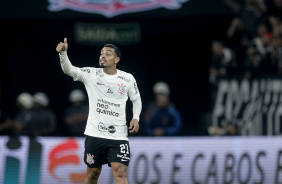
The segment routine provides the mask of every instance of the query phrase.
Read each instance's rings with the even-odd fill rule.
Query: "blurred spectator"
[[[12,135],[11,131],[11,127],[12,121],[13,120],[9,119],[9,115],[1,109],[0,112],[0,135]]]
[[[28,124],[23,125],[25,130],[24,134],[25,133],[32,137],[43,136],[49,135],[53,135],[56,129],[56,118],[54,113],[48,108],[49,102],[47,95],[41,92],[39,92],[34,95],[34,110],[33,108],[31,119]]]
[[[244,78],[248,80],[250,80],[256,77],[262,72],[263,66],[263,62],[262,57],[257,48],[253,43],[252,45],[248,46],[246,52],[246,56],[244,60],[244,69],[243,67],[244,74]]]
[[[42,136],[47,135],[51,135],[55,132],[56,128],[56,119],[54,113],[50,110],[47,107],[49,103],[48,97],[43,93],[40,92],[35,94],[34,97],[28,93],[25,92],[20,94],[17,98],[17,105],[20,111],[16,115],[14,119],[8,119],[0,124],[0,131],[9,132],[8,136],[9,135],[15,136],[24,135],[32,137]],[[31,108],[34,106],[34,109]]]
[[[244,78],[249,79],[255,78],[258,74],[267,72],[272,73],[282,73],[282,59],[281,47],[282,27],[282,23],[279,17],[275,17],[277,13],[267,13],[268,8],[266,7],[270,5],[270,10],[282,8],[282,0],[274,0],[266,1],[267,6],[266,6],[262,0],[243,0],[239,1],[229,0],[224,0],[227,5],[235,12],[236,16],[232,21],[227,31],[227,45],[234,50],[238,62],[237,64],[239,69],[243,70]],[[214,78],[210,74],[210,81]],[[216,73],[215,71],[210,73]],[[264,15],[269,15],[268,17]]]
[[[78,89],[76,89],[72,91],[69,96],[69,101],[71,102],[71,106],[67,108],[65,115],[64,121],[67,126],[69,130],[69,136],[84,136],[84,131],[86,126],[88,115],[89,110],[88,105],[85,104],[85,97],[84,93],[80,90]]]
[[[266,67],[267,71],[273,73],[277,73],[282,74],[282,37],[278,36],[276,36],[272,38],[270,47],[269,48],[267,53],[266,54]]]
[[[226,128],[220,128],[216,126],[212,126],[208,128],[208,131],[209,135],[214,136],[238,136],[240,135],[239,132],[237,125],[236,125],[231,122],[230,122],[224,127]]]
[[[14,121],[11,118],[10,119],[8,114],[2,110],[0,112],[0,135],[7,135],[11,136],[14,135],[14,130],[13,125]]]
[[[269,16],[268,19],[268,21],[270,25],[272,32],[273,36],[282,36],[282,23],[280,19],[276,17],[272,16]]]
[[[244,24],[240,17],[235,17],[231,22],[230,26],[228,27],[226,35],[227,37],[227,46],[236,51],[239,55],[240,56],[242,55],[242,51],[246,46],[249,42],[250,38],[249,38],[247,33],[244,28]]]
[[[31,119],[31,110],[30,110],[33,106],[33,97],[29,93],[23,92],[17,98],[17,107],[19,108],[19,112],[16,115],[15,119],[8,119],[0,125],[0,133],[1,131],[4,133],[11,136],[16,136],[23,133],[22,131],[24,126],[25,125],[29,124],[29,123]]]
[[[245,3],[241,11],[241,17],[244,24],[245,29],[250,36],[251,37],[255,36],[256,34],[257,26],[262,17],[263,13],[266,13],[267,9],[267,8],[265,5],[263,0],[245,0]]]
[[[262,23],[258,25],[257,30],[257,35],[254,39],[253,41],[261,55],[265,57],[266,53],[269,51],[272,37],[272,35],[269,31],[267,27],[264,23]]]
[[[154,108],[150,107],[151,108],[146,109],[145,116],[147,115],[146,120],[146,129],[147,135],[152,136],[171,136],[178,135],[181,129],[182,125],[182,120],[178,111],[170,104],[169,97],[170,92],[169,87],[166,83],[162,82],[159,82],[154,85],[153,89],[155,96],[155,101]]]
[[[232,53],[230,49],[224,46],[224,45],[221,41],[217,40],[214,40],[212,43],[212,54],[210,72],[210,78],[209,76],[210,83],[215,84],[217,83],[218,77],[223,76],[224,76],[227,74],[228,70],[231,65],[230,61],[232,60]]]
[[[272,15],[280,18],[281,20],[282,18],[282,0],[267,0],[266,3],[268,7],[268,11],[269,15]]]
[[[263,15],[263,14],[267,12],[267,6],[265,5],[263,0],[245,0],[244,2],[240,1],[228,0],[224,0],[225,2],[234,12],[236,14],[240,17],[243,23],[245,31],[246,31],[250,38],[254,36],[256,34],[256,30],[257,26]]]
[[[19,109],[18,113],[16,114],[14,127],[17,134],[22,135],[28,135],[29,133],[28,131],[31,127],[32,114],[32,110],[31,110],[34,104],[33,96],[28,93],[26,93],[24,92],[19,95],[17,99],[17,105]]]
[[[237,73],[239,65],[238,61],[237,54],[234,50],[230,49],[231,55],[231,59],[228,70],[228,75],[232,75],[233,76],[237,74],[238,72]]]

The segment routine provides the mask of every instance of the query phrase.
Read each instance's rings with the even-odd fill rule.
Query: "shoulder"
[[[123,80],[129,83],[133,82],[134,80],[135,82],[135,79],[132,74],[124,71],[118,70],[119,71],[118,78],[119,79]]]
[[[172,105],[170,105],[167,110],[168,110],[168,112],[175,114],[179,114],[178,110]]]

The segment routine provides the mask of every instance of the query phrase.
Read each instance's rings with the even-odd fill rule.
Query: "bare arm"
[[[234,18],[231,23],[231,24],[228,29],[227,32],[227,36],[228,38],[232,38],[234,35],[239,25],[240,23],[241,25],[241,19],[239,18]]]
[[[224,0],[224,1],[228,7],[229,6],[235,13],[236,11],[236,13],[240,11],[240,6],[236,1],[230,0]]]

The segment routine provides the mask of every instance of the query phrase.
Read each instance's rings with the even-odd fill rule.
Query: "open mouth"
[[[104,59],[102,59],[100,63],[102,64],[108,62]]]

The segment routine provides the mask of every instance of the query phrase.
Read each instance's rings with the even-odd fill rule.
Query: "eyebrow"
[[[112,52],[112,50],[106,50],[106,53],[108,51]],[[103,51],[105,50],[101,50],[101,52]]]

